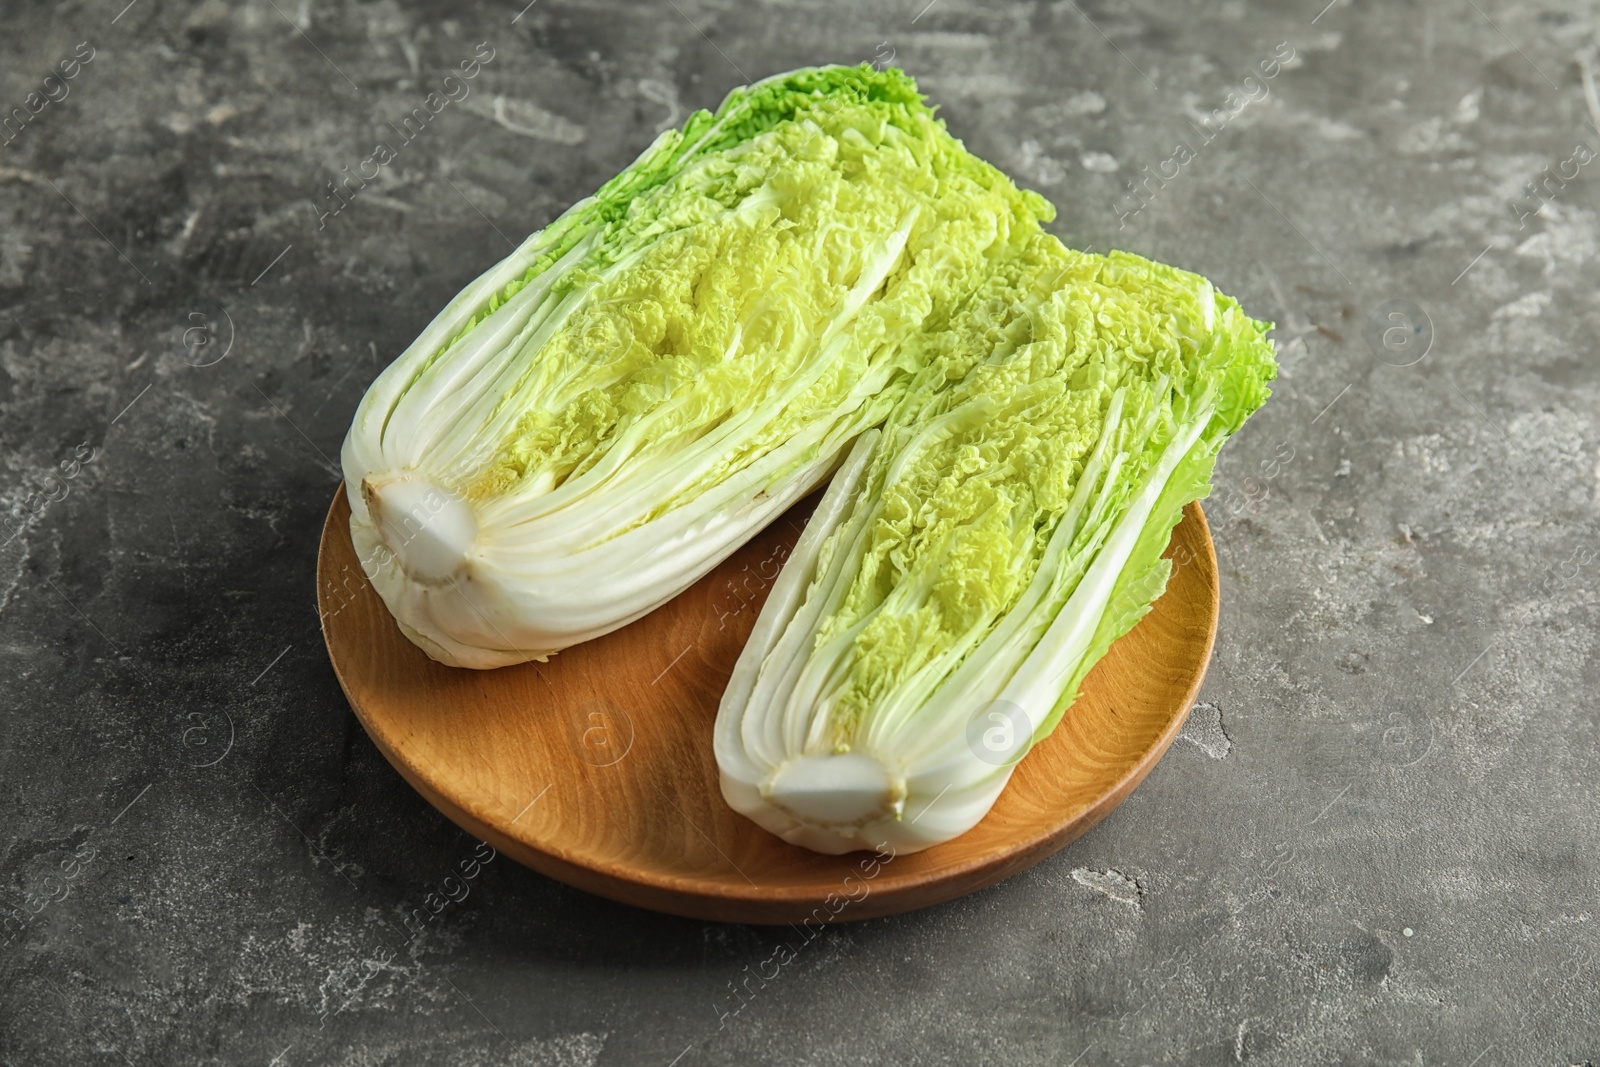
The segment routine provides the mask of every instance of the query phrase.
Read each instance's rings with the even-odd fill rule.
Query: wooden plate
[[[992,885],[1050,855],[1096,824],[1143,779],[1176,735],[1201,683],[1216,631],[1218,590],[1215,554],[1199,505],[1189,506],[1167,552],[1178,562],[1168,589],[1146,618],[1098,663],[1058,728],[1026,757],[991,813],[970,833],[924,852],[874,863],[866,853],[830,858],[785,843],[730,810],[721,799],[711,737],[719,695],[776,573],[816,500],[804,501],[680,597],[622,631],[567,650],[549,661],[484,672],[440,666],[404,638],[361,571],[348,533],[349,506],[341,488],[327,516],[319,557],[318,591],[324,634],[338,679],[369,736],[405,779],[455,823],[522,863],[571,885],[629,904],[696,918],[759,923],[831,922],[879,917],[937,903]]]

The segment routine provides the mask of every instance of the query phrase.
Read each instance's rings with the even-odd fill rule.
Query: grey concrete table
[[[0,893],[0,1062],[7,1064],[1220,1064],[1567,1065],[1600,1060],[1596,650],[1600,140],[1593,4],[1350,0],[824,3],[310,0],[72,0],[5,5],[0,141]],[[613,906],[498,859],[399,953],[385,952],[382,925],[420,906],[476,844],[413,794],[366,740],[336,686],[316,629],[312,566],[341,436],[368,381],[468,278],[628,162],[656,132],[750,78],[823,61],[896,63],[913,72],[968,144],[1059,204],[1054,231],[1078,247],[1123,247],[1203,272],[1277,326],[1284,370],[1274,399],[1227,450],[1210,507],[1225,579],[1219,651],[1182,739],[1139,791],[1088,837],[1002,887],[914,915],[831,929],[780,970],[766,963],[789,932],[684,921]],[[479,68],[436,112],[418,109],[464,60]],[[354,198],[334,199],[329,181],[377,171]]]

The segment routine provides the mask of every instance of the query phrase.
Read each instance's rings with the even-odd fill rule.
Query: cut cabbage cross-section
[[[1054,209],[969,153],[935,118],[906,74],[863,67],[801,69],[733,92],[715,114],[699,113],[465,289],[369,388],[341,452],[354,542],[369,577],[406,635],[439,662],[482,669],[538,658],[630,623],[683,590],[826,477],[858,434],[881,421],[934,351],[931,341],[993,268],[1033,238]]]
[[[880,430],[864,433],[847,457],[775,583],[725,691],[713,735],[724,797],[732,807],[792,843],[830,854],[875,847],[911,852],[964,834],[990,810],[1019,760],[1061,720],[1089,669],[1162,593],[1171,567],[1162,554],[1186,504],[1206,495],[1219,447],[1267,397],[1276,366],[1266,329],[1199,276],[1120,253],[1103,256],[1072,252],[1042,232],[995,270],[930,347],[930,359]]]

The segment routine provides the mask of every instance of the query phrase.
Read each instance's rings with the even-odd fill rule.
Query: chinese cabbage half
[[[715,114],[700,112],[660,138],[634,163],[468,286],[373,384],[359,407],[342,452],[354,544],[373,583],[408,638],[443,663],[483,669],[540,657],[637,619],[680,592],[825,478],[857,435],[882,421],[927,356],[919,336],[939,332],[997,262],[1013,257],[1054,210],[964,149],[933,115],[906,74],[863,67],[801,69],[733,92]]]
[[[1265,329],[1199,276],[1121,253],[1103,256],[1072,252],[1042,232],[994,272],[939,336],[925,338],[924,366],[883,426],[862,436],[839,470],[771,592],[723,697],[714,734],[724,796],[734,808],[792,843],[830,854],[883,845],[911,852],[964,833],[990,809],[1021,757],[1059,722],[1089,669],[1162,593],[1171,567],[1162,555],[1185,504],[1206,495],[1218,448],[1266,398],[1276,367]]]

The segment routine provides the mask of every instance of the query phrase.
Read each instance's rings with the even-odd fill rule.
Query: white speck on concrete
[[[1114,869],[1109,869],[1102,872],[1080,867],[1071,872],[1073,879],[1078,882],[1132,908],[1137,913],[1142,912],[1141,900],[1144,890],[1139,882]]]
[[[1497,308],[1491,316],[1496,319],[1513,317],[1528,318],[1538,317],[1552,302],[1552,294],[1548,291],[1531,292],[1516,300]]]
[[[1179,740],[1188,741],[1213,759],[1224,759],[1231,750],[1232,742],[1223,728],[1220,708],[1210,703],[1198,703],[1192,709],[1178,736]]]
[[[1081,91],[1068,96],[1062,103],[1062,109],[1065,114],[1078,115],[1097,114],[1104,111],[1106,107],[1106,100],[1100,93],[1092,91]]]
[[[503,1041],[491,1033],[489,1043],[476,1043],[454,1035],[440,1035],[419,1045],[417,1041],[369,1043],[351,1051],[340,1061],[341,1067],[378,1067],[396,1062],[404,1055],[417,1055],[420,1062],[439,1064],[443,1067],[489,1067],[501,1064],[515,1064],[519,1067],[594,1067],[603,1051],[607,1033],[580,1032],[543,1039],[535,1037],[520,1041],[508,1038]]]
[[[463,108],[490,120],[510,131],[523,136],[569,146],[581,143],[588,137],[586,128],[546,109],[531,101],[497,95],[487,99],[475,95],[462,104]]]
[[[1083,154],[1080,161],[1084,169],[1092,172],[1103,173],[1110,173],[1116,171],[1119,165],[1115,157],[1105,152],[1091,151]]]
[[[26,529],[18,529],[6,524],[0,524],[1,539],[4,543],[0,545],[0,612],[2,614],[23,577],[28,559],[28,547],[25,535]]]
[[[1021,175],[1044,185],[1057,184],[1066,178],[1066,167],[1058,160],[1048,155],[1037,140],[1029,139],[1023,141],[1019,147],[1020,155],[1016,168]]]

